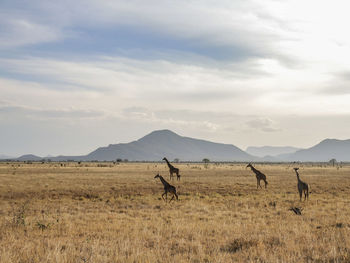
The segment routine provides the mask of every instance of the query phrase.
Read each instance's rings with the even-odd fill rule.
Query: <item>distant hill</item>
[[[43,159],[44,158],[35,155],[29,154],[25,155],[23,155],[17,158],[16,159],[16,160],[21,161],[38,161]]]
[[[290,161],[303,161],[326,162],[334,158],[338,161],[350,161],[350,140],[327,139],[312,147],[307,149],[298,149],[294,147],[273,147],[269,146],[261,147],[248,147],[248,153],[231,144],[216,143],[208,141],[181,136],[169,130],[154,131],[138,140],[128,143],[111,144],[105,147],[101,147],[86,155],[80,156],[64,156],[50,157],[49,159],[53,161],[65,161],[69,160],[76,161],[114,161],[117,159],[127,159],[131,161],[160,161],[165,156],[171,161],[177,158],[183,161],[202,161],[205,157],[212,161],[265,161],[269,162]],[[20,161],[39,161],[44,158],[31,154],[12,159]],[[288,151],[293,151],[297,149],[295,152],[288,153]]]
[[[289,146],[265,146],[259,147],[251,146],[246,149],[246,151],[247,153],[255,156],[262,157],[273,157],[278,155],[285,154],[293,153],[302,149],[298,148]]]
[[[99,148],[85,156],[77,157],[78,159],[85,160],[105,160],[109,161],[119,159],[127,159],[131,161],[160,161],[165,156],[170,160],[177,158],[184,161],[202,161],[203,158],[207,158],[212,161],[241,161],[254,160],[255,158],[237,147],[229,144],[214,143],[209,141],[202,140],[181,136],[169,130],[158,130],[147,135],[138,140],[129,143],[111,144],[109,146]],[[69,157],[72,158],[76,159],[76,157]]]
[[[334,158],[338,161],[350,161],[350,140],[326,139],[311,148],[299,150],[294,153],[290,154],[283,154],[276,157],[284,161],[316,161],[314,162],[322,161],[326,162]]]

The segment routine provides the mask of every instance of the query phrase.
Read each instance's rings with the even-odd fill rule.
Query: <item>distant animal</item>
[[[169,204],[176,196],[176,200],[178,200],[178,196],[176,192],[176,188],[168,183],[159,173],[153,178],[159,178],[162,183],[164,187],[164,193],[162,195],[163,200],[166,202],[167,202],[167,194],[170,193],[172,194],[172,198],[170,199]],[[166,198],[164,200],[164,196],[165,194]]]
[[[308,200],[309,192],[309,188],[308,184],[300,180],[298,170],[300,169],[298,168],[294,168],[294,170],[296,174],[298,182],[297,186],[300,198],[300,202],[301,201],[303,193],[304,193],[304,202],[307,198]]]
[[[304,208],[292,207],[288,210],[292,211],[297,215],[301,215],[301,213],[303,209]]]
[[[255,168],[253,167],[251,163],[249,163],[246,167],[246,168],[250,167],[253,172],[255,173],[257,181],[257,190],[259,187],[262,188],[260,184],[260,181],[263,180],[265,184],[265,188],[267,188],[267,186],[268,182],[267,182],[265,174],[264,174]]]
[[[177,180],[181,180],[180,179],[179,169],[175,167],[171,164],[170,163],[167,159],[168,158],[164,157],[163,160],[166,161],[167,164],[169,168],[170,180],[172,179],[174,173],[176,174],[177,178]]]

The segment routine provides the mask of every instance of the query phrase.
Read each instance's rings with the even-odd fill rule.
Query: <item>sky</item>
[[[21,0],[1,0],[0,5],[0,154],[15,156],[30,153],[41,156],[54,155],[77,155],[86,154],[101,146],[136,140],[154,130],[169,129],[181,135],[236,145],[244,150],[248,146],[282,146],[311,147],[326,138],[350,139],[350,36],[348,32],[350,3],[346,1],[256,0],[162,0],[130,0],[126,1],[94,0],[57,1]]]

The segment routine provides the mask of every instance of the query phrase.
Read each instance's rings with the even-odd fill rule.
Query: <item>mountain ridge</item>
[[[339,161],[350,161],[350,139],[345,140],[333,139],[324,139],[319,143],[307,149],[300,149],[292,153],[286,153],[275,155],[266,155],[263,157],[258,157],[244,151],[232,144],[217,143],[205,140],[182,136],[166,129],[167,130],[156,130],[144,136],[137,140],[126,143],[110,144],[107,146],[100,147],[86,155],[76,156],[65,156],[63,155],[48,158],[52,161],[65,161],[69,160],[76,161],[114,161],[118,159],[133,161],[160,161],[165,156],[170,160],[178,159],[182,161],[202,161],[205,157],[211,161],[251,161],[282,162],[297,161],[326,162],[332,159]],[[29,154],[11,159],[19,161],[38,161],[49,157],[41,157]],[[272,148],[278,148],[280,147],[266,146]],[[294,147],[288,146],[290,150]]]
[[[341,140],[339,139],[330,139],[328,138],[323,140],[319,143],[309,148],[299,150],[294,153],[281,156],[276,156],[282,160],[295,161],[308,161],[315,162],[319,161],[326,162],[332,159],[336,159],[338,161],[350,161],[350,139]]]
[[[208,158],[213,161],[254,160],[255,158],[232,144],[224,144],[216,143],[204,140],[181,136],[169,130],[158,130],[150,133],[138,140],[128,143],[112,144],[106,147],[101,147],[90,153],[86,156],[85,160],[114,160],[117,158],[126,159],[134,161],[154,161],[161,160],[165,155],[170,159],[180,158],[178,159],[188,161],[200,161],[204,158]]]

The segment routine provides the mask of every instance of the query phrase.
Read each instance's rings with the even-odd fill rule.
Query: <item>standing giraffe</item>
[[[253,167],[251,163],[249,163],[246,167],[246,168],[250,167],[253,172],[255,173],[257,181],[257,189],[258,189],[260,185],[260,188],[262,188],[260,184],[260,180],[263,180],[265,184],[265,188],[267,188],[268,181],[267,183],[266,178],[266,176],[261,172]]]
[[[295,172],[297,177],[298,183],[297,185],[300,198],[300,202],[301,201],[303,192],[304,192],[304,202],[307,198],[308,199],[309,192],[309,188],[308,184],[300,180],[298,170],[300,169],[298,168],[294,168]]]
[[[164,187],[164,193],[162,195],[163,200],[167,202],[167,194],[168,192],[173,194],[172,198],[170,199],[169,204],[174,198],[175,195],[177,201],[178,199],[178,195],[176,193],[176,188],[168,183],[163,177],[159,175],[159,173],[153,178],[159,178],[162,183]],[[164,199],[164,195],[166,195],[166,199]]]
[[[170,164],[170,162],[166,159],[168,158],[164,157],[163,160],[166,161],[167,164],[169,168],[170,177],[170,181],[172,179],[173,175],[173,173],[175,173],[177,177],[177,180],[181,180],[180,179],[179,169]]]

